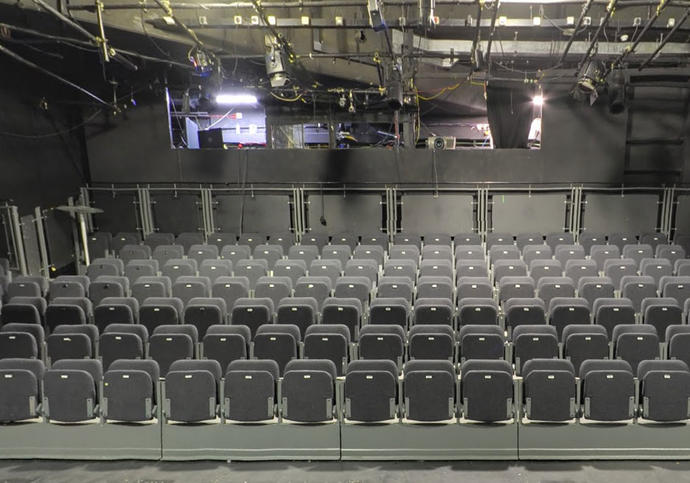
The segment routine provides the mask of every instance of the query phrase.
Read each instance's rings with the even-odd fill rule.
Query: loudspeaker
[[[198,131],[199,147],[202,148],[224,148],[222,129],[218,128],[216,129],[211,129],[202,131]]]

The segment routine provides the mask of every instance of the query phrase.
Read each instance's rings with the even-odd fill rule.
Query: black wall
[[[18,206],[20,215],[32,214],[37,205],[47,210],[46,233],[50,260],[58,269],[73,262],[72,228],[68,215],[50,209],[65,204],[69,196],[78,196],[80,187],[89,179],[85,142],[81,125],[83,121],[81,114],[83,109],[87,112],[94,112],[82,104],[83,100],[53,83],[51,79],[33,70],[29,70],[12,61],[0,57],[0,199]],[[41,108],[41,100],[45,100],[45,104]]]
[[[576,103],[569,96],[566,88],[550,88],[544,92],[546,100],[543,113],[542,150],[464,150],[434,153],[423,149],[394,151],[385,149],[319,150],[259,150],[237,151],[209,150],[170,150],[167,130],[165,104],[161,102],[129,112],[128,119],[117,120],[111,130],[88,136],[88,148],[92,181],[96,183],[138,182],[261,183],[281,184],[329,182],[351,184],[374,183],[452,183],[475,182],[539,183],[568,183],[572,182],[618,184],[631,180],[630,173],[626,173],[626,144],[627,112],[615,115],[610,114],[605,98],[593,106]],[[682,171],[665,173],[661,176],[651,175],[657,160],[652,150],[643,166],[646,174],[633,178],[636,183],[681,182]],[[663,110],[655,114],[663,117]],[[678,160],[681,168],[685,160]]]
[[[30,71],[13,62],[0,59],[0,114],[0,165],[2,169],[0,176],[0,199],[13,201],[20,209],[21,215],[31,212],[36,205],[48,208],[65,203],[69,196],[78,195],[79,188],[88,177],[83,131],[79,129],[69,129],[82,123],[81,112],[82,106],[78,105],[49,79],[34,71]],[[41,99],[45,99],[47,108],[40,107]]]

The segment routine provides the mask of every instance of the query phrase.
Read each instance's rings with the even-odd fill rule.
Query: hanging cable
[[[24,58],[0,44],[0,53],[4,53],[6,55],[27,66],[37,70],[73,88],[102,104],[108,107],[117,109],[117,107],[110,104],[86,89],[52,72]]]
[[[275,98],[281,101],[286,102],[296,102],[303,98],[303,94],[299,94],[299,95],[293,98],[285,98],[276,94],[272,92],[269,93]]]
[[[103,56],[102,60],[108,62],[111,57],[125,66],[130,69],[135,71],[139,68],[128,59],[118,54],[117,50],[107,45],[107,40],[105,36],[102,20],[102,5],[96,7],[99,19],[99,28],[101,33],[101,37],[95,36],[83,27],[47,3],[43,0],[33,0],[38,6],[54,16],[62,22],[76,30],[86,37],[96,46],[101,48]]]
[[[88,117],[82,122],[78,124],[63,130],[57,131],[51,133],[32,135],[27,135],[18,133],[6,132],[0,131],[0,136],[4,136],[25,139],[40,139],[52,137],[57,136],[61,136],[69,133],[82,127],[86,125],[98,116],[102,111],[99,109]]]
[[[72,47],[93,52],[98,51],[91,42],[85,41],[70,37],[58,36],[41,32],[39,31],[1,22],[0,27],[30,35],[51,40],[57,43],[68,45]],[[163,59],[146,55],[133,51],[118,49],[119,54],[127,55],[153,62],[166,63],[187,69],[193,69],[190,65],[186,64],[170,59]]]

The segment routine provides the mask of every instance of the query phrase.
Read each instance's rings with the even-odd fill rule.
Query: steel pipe
[[[480,39],[481,25],[481,16],[482,12],[483,0],[477,0],[477,13],[476,28],[472,46],[470,53],[470,60],[476,65],[480,65],[476,60],[476,52],[478,43]]]
[[[606,9],[606,14],[601,22],[594,35],[585,54],[579,64],[575,75],[579,75],[580,71],[590,57],[595,46],[601,33],[604,29],[608,23],[615,10],[618,0],[611,0]]]
[[[673,28],[669,33],[663,40],[651,55],[639,66],[638,70],[640,71],[644,69],[647,65],[653,61],[663,48],[668,42],[673,35],[683,24],[687,19],[690,14],[690,8],[688,8]]]
[[[266,9],[323,7],[343,7],[364,8],[368,7],[366,1],[354,0],[313,0],[293,1],[272,1],[262,2],[262,7]],[[192,3],[180,2],[169,5],[176,10],[203,10],[249,8],[254,8],[253,2],[209,3]],[[506,4],[543,5],[567,5],[582,4],[581,0],[502,0]],[[139,3],[120,3],[104,5],[106,10],[150,10],[156,7],[149,4]],[[477,4],[476,0],[436,0],[436,5],[443,5],[460,6]],[[631,0],[624,3],[619,7],[655,6],[658,2],[650,0]],[[389,6],[418,6],[418,0],[384,0],[383,4]],[[75,11],[94,11],[95,7],[91,5],[67,5],[68,10]],[[690,0],[670,0],[670,6],[690,7]],[[592,5],[606,5],[610,2],[605,0],[592,0]]]
[[[86,47],[94,47],[93,43],[86,41],[74,38],[54,35],[27,28],[0,22],[0,26],[21,33],[47,39],[52,40],[58,43],[68,44],[73,44]],[[127,50],[118,49],[116,53],[116,58],[124,59],[123,55],[128,55],[149,61],[169,64],[188,69],[192,69],[191,65],[167,59],[158,58]],[[263,55],[259,57],[263,58]]]
[[[194,31],[190,28],[175,15],[172,9],[172,7],[167,5],[160,0],[154,0],[157,5],[179,26],[193,41],[197,47],[205,52],[210,55],[212,59],[216,58],[215,54],[207,49],[205,44],[201,41]],[[36,1],[43,1],[41,0],[33,0]]]
[[[644,27],[630,47],[624,50],[619,57],[612,63],[615,65],[620,65],[629,54],[633,53],[641,41],[643,37],[646,33],[651,27],[658,18],[668,4],[668,0],[661,0],[659,5],[654,14],[647,22]],[[607,74],[611,67],[607,67]]]
[[[593,4],[594,4],[594,0],[588,0],[583,7],[579,17],[577,21],[572,35],[568,41],[564,50],[557,64],[562,64],[564,61],[568,53],[578,31],[581,27],[585,17]]]
[[[103,7],[101,3],[97,2],[95,6],[97,17],[97,23],[101,33],[101,37],[96,36],[83,27],[54,8],[43,0],[33,0],[37,5],[51,14],[67,25],[79,32],[91,41],[91,44],[100,48],[105,62],[109,61],[110,55],[119,62],[132,70],[138,70],[137,66],[127,59],[121,56],[117,56],[117,51],[111,47],[109,50],[105,36],[104,27],[102,17]]]
[[[71,27],[79,32],[95,44],[97,44],[96,40],[96,36],[74,21],[64,15],[56,9],[42,0],[33,0],[38,6],[51,14],[67,25]]]
[[[489,69],[490,69],[490,60],[493,38],[495,34],[496,30],[496,22],[497,18],[498,10],[500,6],[500,0],[494,0],[493,10],[491,20],[490,26],[491,30],[487,45],[486,55],[485,59]]]

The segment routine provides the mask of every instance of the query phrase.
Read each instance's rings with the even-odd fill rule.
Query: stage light
[[[287,54],[276,37],[271,34],[265,34],[265,46],[266,50],[265,57],[266,70],[272,87],[284,87],[289,81]]]
[[[351,113],[355,113],[356,111],[356,109],[354,103],[354,98],[353,93],[351,90],[349,93],[349,103],[348,112]]]
[[[623,69],[618,68],[612,70],[607,80],[607,86],[609,101],[609,108],[611,113],[616,114],[623,112],[626,106],[626,77]]]
[[[532,100],[533,104],[536,106],[543,106],[544,100],[544,99],[543,95],[536,95]]]
[[[589,95],[596,91],[597,87],[603,83],[602,75],[604,68],[601,62],[594,60],[590,60],[584,67],[580,76],[577,81],[577,86],[582,93]]]
[[[383,16],[382,7],[382,2],[379,0],[367,0],[367,8],[369,13],[370,21],[373,30],[378,32],[387,28],[385,20]]]
[[[257,104],[258,100],[256,96],[249,94],[218,94],[215,99],[217,104],[222,105],[248,105]]]
[[[429,29],[434,28],[437,23],[435,16],[435,0],[419,0],[419,18],[420,22],[424,27],[425,29]]]

